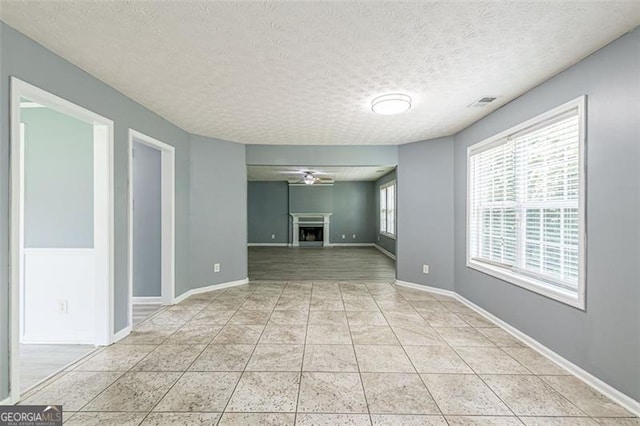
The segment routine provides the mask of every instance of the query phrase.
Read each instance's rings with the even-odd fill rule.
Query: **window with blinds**
[[[395,181],[393,181],[380,187],[380,232],[389,236],[395,236],[395,204],[396,200],[395,191]]]
[[[468,197],[467,262],[469,266],[578,307],[584,308],[584,112],[585,100],[583,96],[488,140],[469,147],[468,154]]]

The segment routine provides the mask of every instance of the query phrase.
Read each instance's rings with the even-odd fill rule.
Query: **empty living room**
[[[312,1],[60,1],[0,0],[0,425],[78,425],[640,425],[640,1]]]

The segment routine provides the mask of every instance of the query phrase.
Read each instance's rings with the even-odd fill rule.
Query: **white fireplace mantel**
[[[299,227],[309,225],[323,226],[323,246],[328,247],[330,246],[329,235],[330,237],[330,218],[333,213],[290,213],[293,219],[293,240],[292,247],[299,247]]]

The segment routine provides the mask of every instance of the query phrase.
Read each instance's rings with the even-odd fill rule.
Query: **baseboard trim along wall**
[[[193,295],[226,288],[247,284],[249,283],[249,279],[245,277],[245,279],[223,283],[215,284],[207,286],[189,290],[181,295],[176,297],[174,303],[177,304],[183,301],[189,297]]]
[[[377,244],[374,244],[374,247],[390,258],[395,261],[396,260],[396,256],[387,250]]]
[[[247,246],[250,247],[287,247],[291,245],[287,243],[286,243],[248,243]]]
[[[335,247],[372,247],[376,244],[372,243],[331,243],[330,246]]]
[[[532,348],[548,359],[574,375],[585,383],[612,400],[632,413],[636,416],[640,416],[640,402],[619,391],[610,385],[586,371],[529,336],[490,313],[457,293],[456,292],[399,280],[395,280],[395,284],[402,286],[442,295],[449,296],[459,301],[472,309]]]
[[[115,333],[114,334],[112,338],[112,343],[115,343],[121,340],[125,337],[130,334],[132,330],[132,326],[128,325],[130,326],[127,326],[121,330]]]
[[[133,297],[132,299],[132,303],[135,304],[161,304],[163,298],[159,297]]]

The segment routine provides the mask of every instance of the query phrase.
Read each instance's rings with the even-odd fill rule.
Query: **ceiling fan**
[[[323,172],[313,171],[307,170],[305,171],[300,171],[302,177],[295,183],[303,183],[307,185],[319,184],[326,183],[331,183],[334,181],[329,177],[318,176],[324,174]]]

